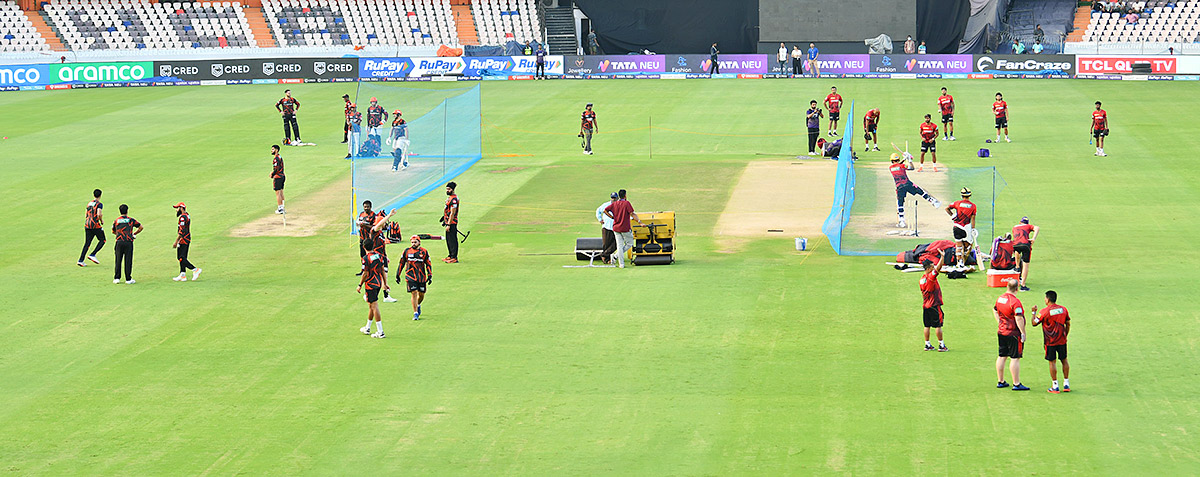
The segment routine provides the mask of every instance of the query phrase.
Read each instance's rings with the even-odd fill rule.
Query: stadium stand
[[[1091,10],[1090,18],[1082,35],[1077,38],[1086,42],[1195,42],[1199,39],[1198,32],[1200,28],[1200,2],[1192,1],[1171,2],[1163,1],[1149,1],[1145,2],[1130,2],[1126,4],[1108,4],[1104,8]]]
[[[254,39],[239,2],[198,2],[192,3],[135,1],[123,0],[102,2],[69,0],[56,0],[43,6],[50,24],[72,50],[245,47],[254,46]]]
[[[365,45],[458,45],[457,33],[448,0],[417,1],[363,0],[265,0],[263,4],[264,15],[280,46]]]
[[[474,13],[476,29],[479,33],[480,44],[491,45],[502,45],[509,41],[516,41],[523,44],[530,40],[541,40],[541,28],[538,20],[536,7],[533,0],[471,0],[471,6]]]
[[[1074,19],[1076,3],[1074,0],[1012,0],[1008,14],[1009,34],[999,46],[1005,52],[1011,52],[1011,39],[1016,38],[1023,42],[1029,50],[1036,40],[1035,27],[1040,24],[1043,29],[1044,36],[1042,43],[1045,55],[1061,52],[1063,39]]]
[[[0,52],[46,51],[51,49],[45,39],[37,31],[27,15],[14,3],[0,3]]]

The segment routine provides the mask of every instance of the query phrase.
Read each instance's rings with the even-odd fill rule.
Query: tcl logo
[[[1153,74],[1172,74],[1177,72],[1177,61],[1173,58],[1102,57],[1077,57],[1078,68],[1076,72],[1084,74],[1090,73],[1103,74],[1110,74],[1129,73],[1134,63],[1151,63]]]

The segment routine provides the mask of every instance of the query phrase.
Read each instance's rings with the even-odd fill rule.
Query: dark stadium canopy
[[[758,39],[758,1],[708,0],[576,0],[576,4],[593,23],[601,48],[608,54],[621,54],[649,50],[659,53],[707,53],[712,43],[717,42],[722,53],[755,53]]]

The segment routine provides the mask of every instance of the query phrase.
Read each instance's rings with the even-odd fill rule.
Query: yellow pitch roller
[[[674,263],[676,225],[675,220],[675,211],[661,211],[659,212],[639,212],[638,216],[644,225],[631,224],[635,243],[629,252],[629,256],[635,265],[660,265]]]

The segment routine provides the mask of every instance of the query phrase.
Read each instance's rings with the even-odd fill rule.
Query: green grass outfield
[[[803,149],[802,112],[810,98],[823,99],[832,80],[491,82],[483,85],[485,158],[459,178],[463,228],[473,230],[456,267],[437,263],[422,322],[410,321],[407,303],[381,304],[389,338],[375,341],[360,334],[367,307],[356,293],[357,247],[343,220],[310,237],[233,238],[231,229],[272,213],[269,145],[279,141],[280,122],[273,108],[283,86],[194,87],[7,93],[0,100],[0,286],[0,472],[12,475],[311,474],[636,475],[868,473],[909,474],[1200,474],[1200,293],[1200,219],[1196,86],[1190,83],[1041,80],[941,81],[835,80],[842,95],[857,102],[856,123],[867,105],[882,107],[881,140],[914,141],[921,114],[933,112],[939,86],[948,84],[958,103],[958,142],[940,144],[943,163],[997,166],[1010,185],[1000,203],[1001,227],[1028,213],[1042,229],[1025,306],[1040,304],[1042,290],[1053,287],[1074,318],[1070,344],[1075,393],[1050,396],[1039,330],[1032,327],[1022,374],[1031,393],[994,389],[995,339],[991,305],[998,293],[979,278],[943,282],[949,353],[921,352],[919,277],[891,272],[880,257],[838,257],[820,237],[812,254],[797,253],[790,237],[750,242],[738,253],[721,253],[711,231],[745,163]],[[627,188],[637,208],[679,212],[680,246],[676,265],[627,269],[564,269],[573,257],[518,255],[571,251],[574,237],[598,235],[591,211],[616,188]],[[341,141],[341,95],[354,85],[294,85],[304,137],[318,147],[285,149],[289,209],[350,174]],[[136,243],[135,286],[111,284],[112,235],[98,266],[76,268],[84,205],[95,187],[103,188],[107,224],[124,202],[147,229]],[[198,282],[175,283],[173,202],[186,201],[193,218],[192,260],[206,270]],[[972,157],[991,131],[990,102],[999,89],[1011,106],[1012,144],[996,145],[991,160]],[[435,191],[400,212],[405,232],[436,231],[443,197]],[[1104,100],[1113,130],[1105,158],[1094,158],[1084,136],[1095,99]],[[574,136],[583,102],[596,102],[600,127],[595,156],[581,156]],[[652,119],[656,127],[744,136],[706,136],[642,129]],[[350,191],[322,209],[344,218]],[[444,243],[425,244],[440,258]]]

